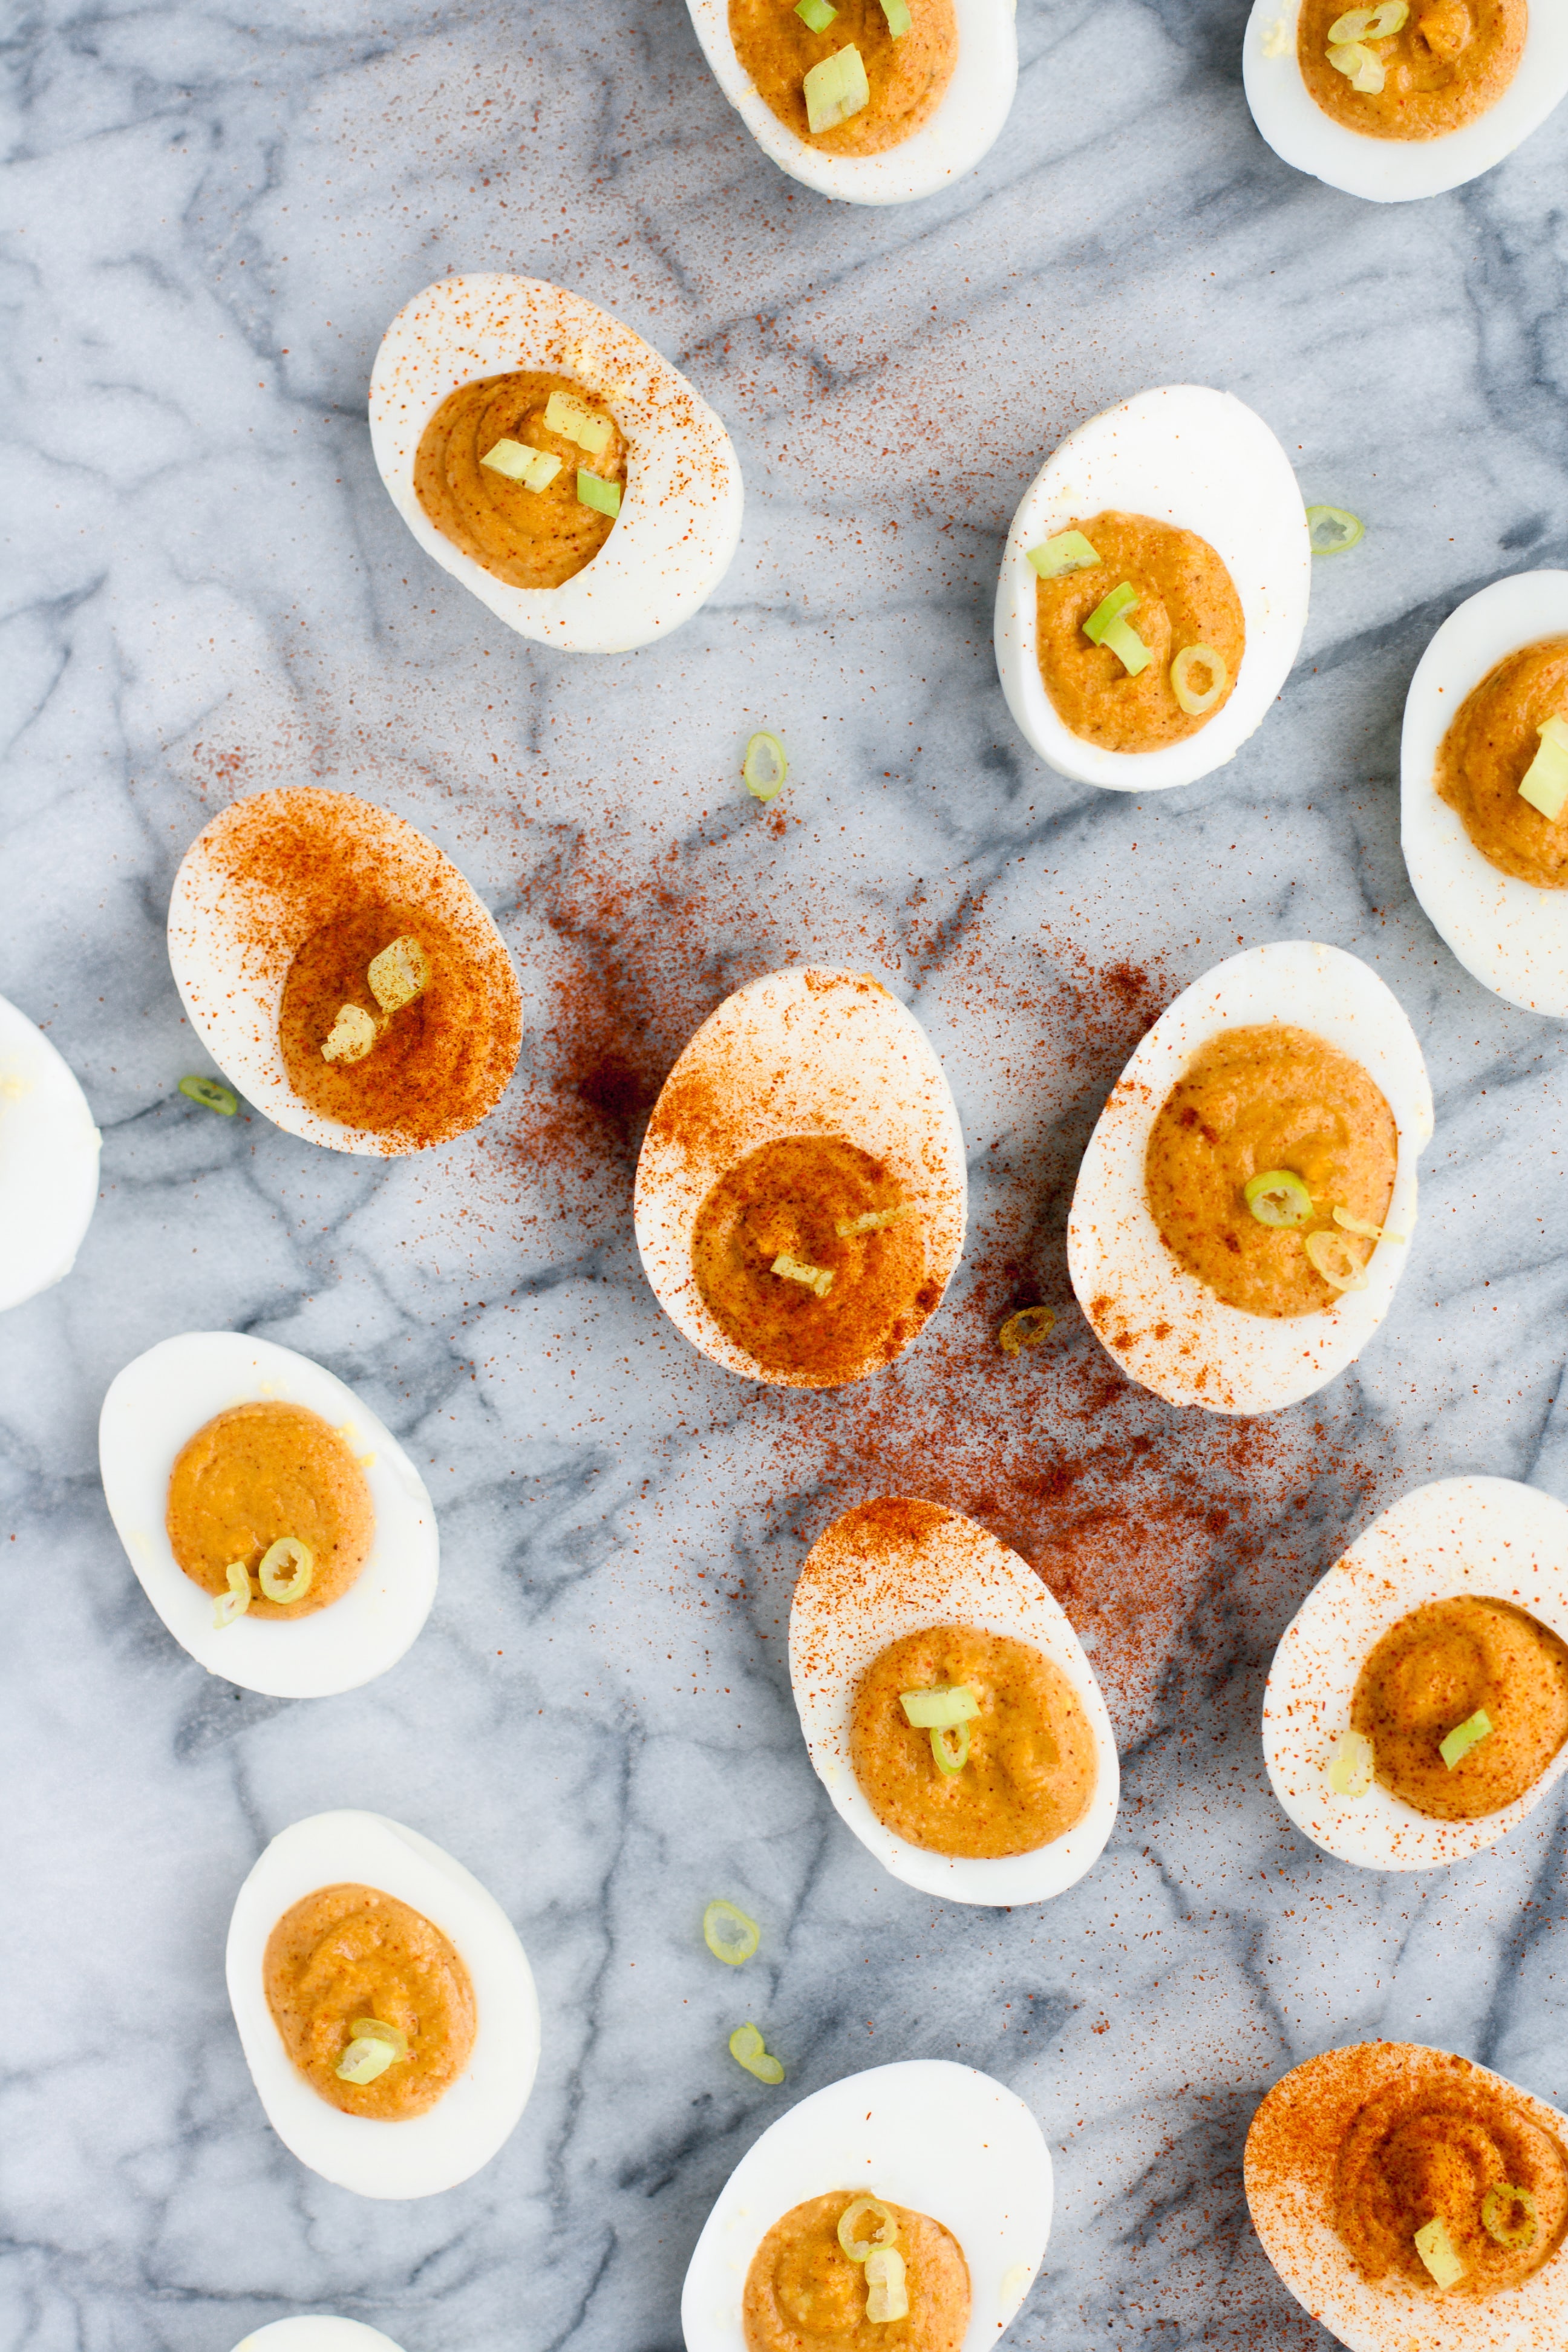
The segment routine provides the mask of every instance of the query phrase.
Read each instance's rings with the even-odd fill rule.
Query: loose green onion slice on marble
[[[952,1778],[965,1768],[970,1757],[971,1735],[968,1721],[963,1721],[951,1727],[957,1746],[949,1746],[949,1729],[941,1727],[931,1728],[929,1738],[934,1761],[942,1773]]]
[[[1026,560],[1042,578],[1055,578],[1094,566],[1103,559],[1084,534],[1073,529],[1053,536],[1040,545],[1026,551]]]
[[[1455,2250],[1444,2219],[1438,2215],[1415,2232],[1415,2244],[1417,2254],[1439,2289],[1446,2290],[1465,2275],[1466,2267]]]
[[[834,1278],[833,1270],[819,1268],[801,1262],[785,1253],[781,1253],[773,1263],[771,1270],[775,1276],[797,1282],[813,1290],[818,1298],[826,1297]]]
[[[227,1591],[215,1599],[214,1626],[220,1631],[232,1623],[248,1609],[253,1596],[248,1573],[242,1562],[231,1562],[226,1570]]]
[[[1382,0],[1382,5],[1354,9],[1342,16],[1330,26],[1327,37],[1330,45],[1334,46],[1387,37],[1404,28],[1409,15],[1408,0]]]
[[[904,2258],[896,2247],[878,2245],[867,2255],[865,2269],[868,2290],[866,2319],[877,2325],[907,2317],[909,2310]]]
[[[851,2200],[841,2214],[837,2226],[837,2240],[842,2251],[850,2261],[857,2263],[864,2263],[876,2248],[891,2244],[897,2238],[897,2220],[891,2210],[883,2201],[869,2196],[860,2196]],[[862,2239],[858,2233],[868,2218],[875,2216],[877,2225],[872,2236]]]
[[[1365,1734],[1348,1729],[1341,1738],[1329,1761],[1327,1775],[1331,1788],[1335,1794],[1352,1800],[1364,1796],[1373,1781],[1375,1764],[1373,1743]]]
[[[338,2078],[360,2086],[366,2085],[377,2079],[396,2061],[398,2053],[394,2044],[378,2034],[358,2035],[352,2039],[340,2058],[334,2071]]]
[[[738,2063],[759,2081],[767,2084],[776,2084],[784,2080],[784,2069],[778,2058],[766,2052],[763,2037],[754,2023],[748,2021],[734,2031],[729,2040],[730,2053]]]
[[[1510,2252],[1521,2251],[1532,2243],[1540,2231],[1536,2201],[1529,2189],[1495,2183],[1487,2191],[1481,2206],[1482,2225],[1496,2242]]]
[[[1365,527],[1362,520],[1348,510],[1326,504],[1314,504],[1305,509],[1310,547],[1315,554],[1328,554],[1345,551],[1358,544],[1364,536]]]
[[[766,730],[758,730],[748,740],[742,765],[742,774],[748,793],[765,803],[776,796],[787,781],[788,762],[784,748],[777,736]]]
[[[1257,1173],[1244,1184],[1243,1198],[1253,1218],[1268,1227],[1296,1227],[1308,1221],[1314,1210],[1310,1193],[1301,1178],[1289,1170],[1272,1170]]]
[[[275,1541],[263,1555],[258,1573],[263,1595],[273,1602],[289,1603],[303,1598],[313,1581],[314,1561],[310,1548],[297,1538],[287,1537]]]
[[[1198,644],[1181,648],[1172,663],[1170,674],[1172,688],[1180,707],[1187,715],[1205,716],[1216,706],[1229,682],[1228,667],[1219,655],[1205,645]],[[1209,682],[1205,688],[1195,685],[1193,673],[1206,670]]]
[[[374,2018],[360,2017],[351,2020],[349,2032],[356,2039],[379,2039],[391,2046],[395,2061],[406,2057],[408,2047],[406,2034],[395,2026]]]
[[[953,1727],[976,1717],[980,1711],[979,1700],[967,1684],[927,1688],[900,1693],[900,1705],[910,1726],[920,1729]]]
[[[998,1342],[1005,1355],[1016,1356],[1024,1349],[1037,1346],[1050,1334],[1056,1319],[1054,1310],[1042,1304],[1035,1304],[1017,1310],[1005,1320],[998,1332]]]
[[[1335,1289],[1342,1293],[1366,1289],[1367,1282],[1363,1267],[1342,1233],[1320,1231],[1308,1235],[1304,1243],[1305,1255],[1318,1274]]]
[[[1556,822],[1568,800],[1568,722],[1559,717],[1551,717],[1539,727],[1540,748],[1520,785],[1518,793],[1550,821]]]
[[[1331,67],[1350,79],[1352,89],[1363,94],[1380,95],[1385,86],[1384,68],[1371,48],[1359,42],[1329,47],[1327,53],[1328,61]]]
[[[1492,1734],[1494,1727],[1486,1710],[1481,1707],[1449,1732],[1439,1744],[1439,1752],[1446,1766],[1451,1772],[1477,1744]]]
[[[721,1897],[710,1902],[705,1908],[702,1924],[704,1941],[713,1956],[727,1965],[740,1966],[755,1953],[760,1940],[760,1927],[735,1905]]]
[[[576,476],[577,502],[614,519],[618,517],[622,501],[621,487],[579,466]]]
[[[612,428],[610,421],[597,415],[571,394],[554,391],[548,399],[543,420],[546,429],[575,443],[593,456],[601,456],[609,443]]]
[[[813,33],[821,33],[836,17],[839,10],[827,0],[798,0],[795,12]]]
[[[896,41],[910,30],[911,19],[908,0],[880,0],[890,37]]]
[[[803,82],[810,131],[815,135],[831,130],[860,111],[869,103],[870,92],[864,64],[858,48],[851,44],[807,70]]]
[[[1104,643],[1108,630],[1125,614],[1137,609],[1138,593],[1131,583],[1124,582],[1110,591],[1083,623],[1083,632],[1096,646]]]
[[[535,492],[543,491],[562,470],[563,460],[558,457],[511,439],[501,438],[479,460],[480,464]]]
[[[1394,1244],[1403,1244],[1406,1237],[1356,1217],[1342,1205],[1335,1204],[1331,1211],[1334,1223],[1347,1232],[1377,1241],[1385,1240]]]
[[[201,1075],[188,1075],[178,1081],[178,1091],[193,1102],[226,1117],[235,1116],[238,1107],[237,1097],[231,1089],[216,1079]]]

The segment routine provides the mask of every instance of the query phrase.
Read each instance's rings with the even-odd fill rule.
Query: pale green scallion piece
[[[822,33],[835,19],[839,10],[827,0],[798,0],[795,12],[802,20],[809,30],[815,33]]]
[[[832,1286],[834,1275],[832,1270],[816,1267],[797,1260],[786,1253],[781,1253],[772,1264],[771,1271],[777,1276],[797,1282],[812,1289],[818,1298],[825,1297]]]
[[[257,1574],[265,1598],[278,1603],[291,1603],[304,1597],[313,1581],[314,1561],[310,1548],[297,1538],[287,1537],[275,1541],[263,1556]]]
[[[1305,1223],[1313,1213],[1313,1203],[1309,1189],[1300,1176],[1289,1170],[1271,1170],[1256,1173],[1243,1187],[1244,1202],[1254,1218],[1266,1226],[1277,1228],[1296,1227]]]
[[[377,2079],[397,2060],[398,2053],[395,2044],[378,2033],[354,2035],[346,2047],[334,2070],[337,2078],[363,2087]]]
[[[1568,720],[1555,716],[1547,719],[1539,728],[1540,748],[1519,787],[1520,795],[1551,822],[1558,820],[1568,799]]]
[[[840,2215],[837,2227],[838,2243],[847,2259],[856,2263],[865,2263],[876,2246],[891,2244],[896,2240],[898,2230],[897,2220],[890,2208],[879,2200],[868,2196],[861,2196],[852,2200]],[[873,2236],[862,2239],[858,2233],[868,2218],[875,2216],[877,2224]]]
[[[978,1698],[967,1685],[917,1689],[900,1694],[900,1705],[910,1727],[922,1729],[951,1728],[975,1717],[981,1712]]]
[[[1335,1204],[1331,1211],[1334,1223],[1343,1230],[1374,1241],[1387,1241],[1393,1244],[1403,1244],[1407,1237],[1356,1217],[1341,1204]]]
[[[1305,509],[1311,551],[1316,554],[1330,554],[1352,548],[1364,538],[1365,525],[1357,516],[1348,510],[1326,504],[1314,504]]]
[[[1353,1801],[1364,1796],[1372,1785],[1374,1775],[1375,1759],[1373,1742],[1365,1734],[1348,1729],[1341,1738],[1329,1761],[1327,1772],[1330,1787],[1335,1794]]]
[[[482,465],[535,492],[547,488],[562,469],[563,460],[558,457],[509,438],[501,438],[479,460]]]
[[[238,1107],[238,1098],[231,1089],[216,1079],[201,1075],[191,1075],[180,1078],[178,1091],[193,1102],[226,1117],[235,1116]]]
[[[622,491],[619,486],[579,467],[576,475],[577,502],[614,519],[618,517],[622,501]]]
[[[1384,69],[1379,58],[1368,46],[1359,42],[1331,46],[1327,51],[1328,63],[1349,79],[1352,89],[1363,94],[1378,95],[1384,90],[1385,80]]]
[[[1103,559],[1083,533],[1074,529],[1056,535],[1027,552],[1027,561],[1042,578],[1054,578],[1092,567]]]
[[[1408,0],[1381,0],[1381,5],[1352,10],[1342,16],[1330,26],[1327,37],[1328,44],[1334,46],[1388,37],[1404,28],[1409,15]]]
[[[1083,624],[1084,634],[1093,642],[1116,655],[1130,676],[1137,677],[1152,658],[1149,649],[1132,629],[1126,615],[1137,609],[1138,593],[1131,584],[1124,582],[1112,590]]]
[[[894,2246],[877,2246],[867,2256],[865,2267],[868,2294],[865,2316],[869,2323],[878,2324],[903,2319],[910,2314],[903,2254]]]
[[[858,49],[851,44],[807,70],[803,86],[807,110],[809,129],[813,136],[832,130],[864,109],[870,101],[869,85]]]
[[[601,456],[608,445],[612,431],[610,420],[597,415],[572,394],[555,392],[549,396],[543,420],[546,430],[573,441],[592,456]]]
[[[1307,1236],[1303,1244],[1305,1255],[1316,1272],[1333,1288],[1342,1293],[1364,1290],[1368,1285],[1363,1266],[1342,1232],[1318,1231]]]
[[[248,1574],[243,1563],[236,1561],[229,1564],[226,1570],[226,1591],[216,1598],[214,1611],[214,1627],[219,1631],[228,1626],[248,1610],[253,1596]]]
[[[360,2017],[351,2020],[350,2031],[352,2037],[379,2039],[390,2044],[395,2060],[407,2056],[408,2044],[405,2033],[395,2026],[374,2018]]]
[[[1173,691],[1182,709],[1188,715],[1205,717],[1218,703],[1229,682],[1228,666],[1214,649],[1200,643],[1182,647],[1171,664],[1170,677]],[[1194,674],[1207,673],[1208,684],[1201,687],[1195,683]]]
[[[1451,1772],[1475,1746],[1493,1732],[1494,1727],[1486,1710],[1481,1707],[1449,1732],[1439,1744],[1439,1752],[1446,1766]]]
[[[748,793],[765,803],[778,795],[787,780],[788,761],[784,748],[777,736],[766,730],[759,730],[751,737],[747,744],[742,765],[742,774]]]
[[[1415,2232],[1415,2245],[1418,2255],[1439,2290],[1447,2290],[1465,2275],[1466,2266],[1455,2249],[1444,2219],[1440,2214]]]
[[[742,1965],[756,1952],[760,1939],[760,1927],[727,1898],[712,1900],[704,1910],[702,1927],[705,1944],[714,1957],[731,1967]]]
[[[1532,2243],[1539,2233],[1539,2221],[1535,2197],[1525,2188],[1495,2183],[1486,2193],[1481,2209],[1482,2225],[1494,2241],[1509,2252],[1521,2251]]]
[[[968,1721],[963,1721],[952,1727],[957,1747],[949,1746],[949,1729],[940,1727],[931,1728],[929,1738],[934,1760],[940,1772],[948,1777],[955,1776],[964,1769],[970,1759],[971,1736]]]
[[[880,0],[891,39],[897,40],[910,30],[911,19],[908,0]]]
[[[730,2053],[738,2063],[759,2081],[771,2086],[784,2080],[784,2069],[781,2061],[766,2051],[763,2037],[755,2023],[749,2021],[735,2029],[729,2040]]]

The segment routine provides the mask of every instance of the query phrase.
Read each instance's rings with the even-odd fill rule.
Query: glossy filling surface
[[[826,152],[847,157],[872,155],[899,145],[929,122],[945,94],[958,58],[958,33],[952,0],[909,0],[910,26],[895,40],[880,0],[837,0],[835,18],[820,33],[810,30],[787,0],[729,0],[729,28],[737,58],[773,112],[797,136]],[[805,74],[851,45],[858,50],[870,92],[868,104],[833,129],[812,133],[804,87]]]
[[[1449,1820],[1477,1820],[1515,1802],[1539,1780],[1568,1738],[1568,1647],[1523,1611],[1500,1601],[1467,1595],[1423,1605],[1398,1622],[1374,1646],[1362,1667],[1352,1696],[1351,1727],[1372,1739],[1377,1780],[1425,1816]],[[1480,1711],[1493,1727],[1450,1768],[1440,1754],[1443,1740]]]
[[[850,2260],[838,2243],[837,2221],[853,2201],[850,2192],[841,2189],[794,2207],[771,2227],[751,2263],[743,2289],[742,2315],[746,2352],[884,2352],[891,2346],[907,2352],[960,2352],[970,2317],[971,2295],[968,2265],[957,2241],[941,2223],[904,2207],[888,2205],[897,2229],[890,2242],[904,2259],[907,2317],[876,2323],[866,2318],[868,2290],[864,2266]],[[867,2217],[868,2231],[878,2227],[875,2217]]]
[[[1303,0],[1298,32],[1298,60],[1305,86],[1317,105],[1334,121],[1366,136],[1415,142],[1446,136],[1488,111],[1509,88],[1521,64],[1528,26],[1528,0],[1409,0],[1408,14],[1400,27],[1384,38],[1360,43],[1382,72],[1382,89],[1361,89],[1330,61],[1330,31],[1348,13],[1342,0]]]
[[[628,446],[605,404],[565,376],[521,371],[467,383],[447,396],[424,428],[415,461],[415,492],[429,521],[483,568],[515,587],[542,591],[561,586],[592,562],[615,527],[614,518],[581,501],[578,495],[578,468],[624,489]],[[481,462],[504,439],[559,460],[559,469],[545,488],[536,490]],[[552,394],[567,394],[609,429],[605,446],[597,453],[544,424],[545,410]]]
[[[1568,637],[1558,636],[1519,648],[1498,663],[1462,702],[1440,745],[1435,781],[1439,796],[1458,813],[1475,848],[1498,870],[1544,889],[1568,888],[1568,810],[1553,821],[1520,795],[1520,786],[1541,750],[1540,728],[1544,720],[1568,718]]]
[[[252,1584],[247,1616],[260,1620],[300,1619],[331,1604],[350,1589],[366,1563],[374,1540],[374,1513],[364,1475],[340,1433],[306,1407],[258,1401],[230,1408],[205,1424],[183,1447],[171,1472],[165,1528],[176,1560],[183,1572],[205,1591],[220,1596],[229,1589],[226,1570],[234,1561],[245,1566]],[[304,1543],[313,1556],[310,1585],[297,1601],[273,1601],[261,1592],[256,1575],[264,1553],[284,1537]]]

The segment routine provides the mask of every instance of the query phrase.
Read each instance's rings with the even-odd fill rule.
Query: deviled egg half
[[[389,327],[377,353],[369,391],[372,447],[384,484],[403,520],[424,550],[516,632],[570,651],[620,652],[670,635],[715,589],[739,545],[743,498],[739,463],[723,424],[675,367],[629,328],[580,296],[549,283],[498,272],[446,278],[413,298]]]
[[[720,87],[763,152],[785,173],[826,196],[860,204],[893,204],[934,194],[973,168],[994,143],[1010,112],[1016,87],[1017,54],[1014,0],[687,0],[698,38]]]
[[[1568,92],[1568,16],[1553,0],[1376,0],[1376,5],[1347,7],[1339,0],[1255,0],[1243,40],[1243,83],[1258,130],[1283,161],[1340,190],[1378,203],[1431,196],[1458,187],[1499,163],[1545,121]]]
[[[21,1303],[58,1282],[71,1270],[98,1201],[100,1139],[79,1082],[57,1049],[20,1008],[0,997],[0,1229],[5,1239],[0,1253],[0,1311]]]
[[[839,1815],[879,1863],[901,1881],[949,1900],[1004,1906],[1045,1900],[1077,1882],[1102,1853],[1117,1814],[1120,1770],[1113,1731],[1095,1675],[1067,1616],[1035,1570],[973,1520],[922,1499],[887,1496],[858,1506],[834,1521],[809,1552],[795,1588],[788,1638],[792,1686],[812,1762]]]
[[[416,1469],[379,1417],[344,1383],[306,1357],[265,1339],[216,1331],[164,1339],[120,1371],[106,1395],[99,1424],[100,1469],[109,1511],[139,1580],[165,1628],[205,1670],[240,1686],[290,1699],[333,1695],[357,1687],[391,1668],[410,1647],[427,1618],[438,1580],[438,1535],[432,1503]]]
[[[514,1072],[521,1037],[521,996],[507,950],[483,902],[454,864],[405,819],[344,793],[291,786],[247,797],[218,814],[188,850],[175,877],[168,920],[169,958],[186,1013],[213,1058],[253,1104],[287,1132],[342,1151],[394,1157],[448,1140],[479,1122],[500,1099]]]
[[[331,2315],[300,2315],[270,2323],[247,2336],[235,2348],[235,2352],[400,2352],[400,2347],[381,2331],[355,2320]]]
[[[1192,782],[1228,761],[1268,714],[1296,660],[1309,605],[1310,548],[1305,509],[1286,452],[1263,420],[1232,394],[1196,385],[1170,385],[1139,394],[1082,425],[1060,445],[1029,486],[1012,520],[999,572],[994,612],[994,651],[1003,690],[1020,731],[1055,771],[1071,779],[1124,792],[1160,790]]]
[[[409,2199],[438,2193],[467,2179],[493,2157],[516,2126],[532,2086],[540,2053],[540,2017],[532,1974],[513,1927],[493,1897],[467,1870],[420,1833],[375,1813],[344,1810],[310,1816],[275,1836],[242,1885],[231,1919],[225,1958],[228,1993],[247,2062],[270,2124],[299,2160],[336,2185],[374,2199]]]
[[[794,967],[763,976],[729,997],[695,1034],[674,1066],[656,1104],[639,1155],[635,1198],[636,1234],[646,1274],[661,1306],[691,1341],[721,1364],[750,1379],[803,1387],[832,1387],[863,1377],[902,1353],[935,1311],[963,1251],[967,1194],[963,1136],[946,1076],[919,1022],[869,973]]]
[[[1278,1644],[1265,1696],[1261,1735],[1273,1790],[1290,1819],[1326,1852],[1369,1869],[1435,1868],[1479,1852],[1508,1834],[1542,1801],[1568,1766],[1568,1508],[1540,1491],[1503,1477],[1450,1477],[1415,1488],[1373,1522],[1312,1590]]]
[[[1568,571],[1544,570],[1496,582],[1462,604],[1437,630],[1415,673],[1406,700],[1402,740],[1402,845],[1413,887],[1425,911],[1455,955],[1488,988],[1522,1009],[1568,1019]]]
[[[1043,2259],[1053,2210],[1051,2160],[1037,2121],[1015,2093],[984,2074],[951,2061],[906,2061],[858,2073],[810,2095],[769,2127],[735,2168],[703,2228],[685,2278],[680,2315],[686,2352],[792,2352],[804,2342],[868,2340],[879,2324],[909,2352],[979,2352],[996,2343],[1021,2306]]]
[[[1256,2112],[1246,2142],[1244,2178],[1250,2214],[1267,2256],[1293,2298],[1352,2352],[1559,2352],[1568,2338],[1568,2118],[1506,2078],[1452,2053],[1396,2042],[1371,2042],[1328,2052],[1294,2068],[1271,2088]]]
[[[1103,1345],[1131,1378],[1171,1402],[1237,1415],[1273,1412],[1312,1393],[1355,1359],[1387,1314],[1415,1228],[1417,1159],[1434,1131],[1430,1087],[1415,1034],[1388,987],[1358,959],[1331,946],[1299,940],[1255,948],[1226,960],[1174,1000],[1137,1048],[1100,1114],[1079,1170],[1068,1227],[1068,1268],[1079,1303]]]

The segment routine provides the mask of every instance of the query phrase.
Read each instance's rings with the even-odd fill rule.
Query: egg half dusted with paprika
[[[0,1227],[5,1241],[0,1255],[0,1310],[17,1305],[62,1280],[74,1264],[99,1198],[100,1138],[80,1086],[56,1047],[19,1008],[0,997]]]
[[[1053,2212],[1051,2160],[1037,2122],[1013,2091],[983,2073],[950,2061],[915,2060],[864,2070],[808,2096],[770,2126],[738,2165],[712,2209],[689,2263],[681,2299],[681,2326],[687,2352],[783,2352],[804,2342],[868,2341],[885,2326],[889,2341],[937,2352],[982,2352],[997,2342],[1022,2305],[1044,2257]]]
[[[577,294],[545,282],[494,272],[446,278],[414,297],[386,331],[373,370],[369,404],[373,452],[392,501],[421,547],[514,631],[568,651],[619,653],[667,636],[709,598],[739,545],[743,498],[739,463],[723,424],[678,370],[632,330]]]
[[[839,1516],[812,1547],[795,1587],[788,1639],[792,1687],[813,1764],[839,1815],[880,1864],[904,1882],[952,1901],[1006,1906],[1045,1900],[1077,1882],[1102,1853],[1117,1814],[1120,1773],[1114,1735],[1098,1682],[1068,1619],[1035,1570],[974,1521],[931,1502],[884,1496]]]
[[[1228,959],[1175,999],[1141,1043],[1109,1097],[1081,1162],[1068,1225],[1068,1265],[1077,1298],[1103,1345],[1131,1378],[1171,1402],[1233,1415],[1273,1412],[1312,1393],[1355,1360],[1387,1314],[1415,1226],[1418,1158],[1434,1131],[1430,1087],[1414,1030],[1386,985],[1359,959],[1322,943],[1296,941],[1259,947]]]
[[[902,1354],[936,1310],[963,1250],[967,1196],[963,1141],[943,1069],[918,1022],[871,974],[794,967],[763,976],[729,997],[689,1040],[662,1088],[641,1147],[635,1193],[636,1232],[644,1268],[661,1306],[695,1346],[742,1377],[800,1387],[831,1387],[862,1378]]]

